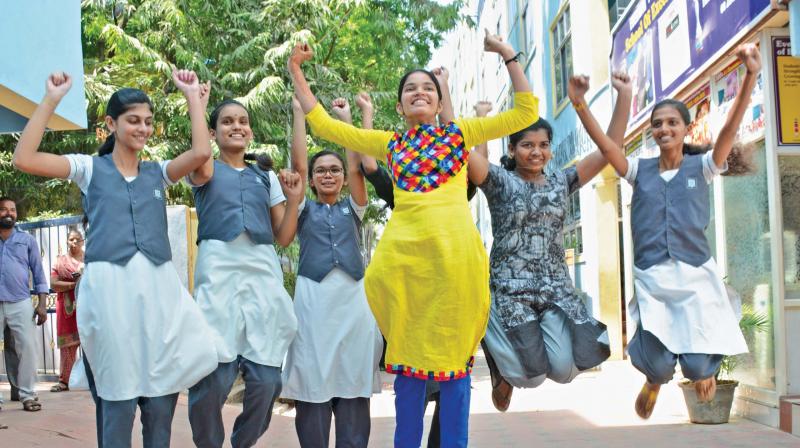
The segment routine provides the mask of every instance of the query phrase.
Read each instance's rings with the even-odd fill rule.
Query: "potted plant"
[[[725,356],[715,377],[717,383],[715,397],[710,401],[702,403],[698,400],[693,381],[685,380],[679,383],[682,390],[691,422],[703,424],[719,424],[728,422],[736,388],[739,382],[732,379],[731,374],[739,362],[738,355],[733,356]],[[769,327],[769,320],[767,314],[762,312],[756,312],[749,304],[741,304],[742,315],[739,324],[742,331],[746,336],[767,331]]]

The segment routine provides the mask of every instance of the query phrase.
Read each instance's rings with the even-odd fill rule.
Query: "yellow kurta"
[[[488,258],[471,214],[466,197],[467,156],[456,172],[438,177],[438,182],[424,191],[408,191],[408,177],[402,181],[405,189],[398,187],[398,167],[393,174],[395,207],[365,275],[365,285],[368,301],[387,343],[386,372],[442,381],[462,377],[470,373],[474,354],[486,328],[490,303]],[[445,129],[431,127],[428,131],[438,135],[436,145],[454,144],[456,150],[469,150],[474,146],[518,131],[538,120],[538,100],[529,92],[515,94],[515,108],[492,117],[459,119]],[[413,146],[418,139],[412,139],[419,126],[400,136],[392,132],[360,129],[331,118],[319,104],[306,116],[312,131],[321,138],[386,161],[390,145],[399,139]],[[420,159],[393,160],[395,164],[434,163],[438,160]]]

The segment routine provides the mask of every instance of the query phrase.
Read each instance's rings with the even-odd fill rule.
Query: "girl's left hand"
[[[742,44],[737,48],[736,55],[744,64],[749,74],[757,74],[761,69],[761,56],[757,46],[754,44]]]
[[[443,66],[434,68],[431,72],[433,73],[440,85],[448,83],[449,77],[449,70]]]
[[[569,78],[567,89],[568,91],[568,96],[573,103],[583,98],[588,91],[590,86],[589,81],[589,77],[584,75],[575,75]]]
[[[302,178],[300,174],[283,168],[280,172],[278,177],[284,193],[288,200],[292,200],[297,203],[301,202],[304,195]]]
[[[332,108],[332,112],[336,115],[339,120],[346,122],[352,121],[352,117],[349,103],[347,99],[341,97],[334,99],[331,106]]]
[[[200,88],[199,91],[202,108],[206,110],[209,102],[211,87],[210,80],[205,83],[200,84]]]
[[[199,95],[201,90],[199,80],[194,71],[188,70],[177,70],[172,72],[172,78],[175,85],[186,97],[193,95]]]

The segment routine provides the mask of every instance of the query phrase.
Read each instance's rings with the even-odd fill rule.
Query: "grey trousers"
[[[115,401],[105,400],[97,395],[94,379],[88,361],[84,355],[83,360],[91,393],[95,403],[96,409],[97,442],[99,448],[131,448],[131,438],[137,406],[141,409],[143,448],[168,448],[170,444],[172,422],[178,398],[178,393],[155,397],[139,397],[127,400]]]
[[[367,448],[371,428],[370,415],[370,403],[369,398],[359,397],[350,399],[337,398],[321,403],[313,403],[300,401],[296,401],[296,413],[295,424],[299,442],[302,448],[327,448],[329,444],[330,429],[332,416],[335,416],[336,422],[335,434],[337,448]]]
[[[37,376],[36,369],[35,331],[36,327],[33,319],[34,313],[31,298],[16,302],[0,302],[0,324],[4,329],[4,334],[8,333],[11,337],[11,344],[5,345],[4,352],[7,372],[9,376],[9,382],[15,387],[19,389],[19,396],[22,401],[36,399],[35,386]]]
[[[3,338],[4,342],[3,347],[3,355],[6,374],[11,390],[11,401],[19,401],[19,390],[17,387],[17,373],[19,366],[19,358],[15,352],[13,334],[8,326],[4,326],[3,333]],[[2,394],[0,394],[0,405],[3,401]]]
[[[683,376],[692,381],[704,379],[714,376],[719,369],[724,356],[716,354],[674,354],[667,349],[656,336],[642,328],[640,323],[636,332],[628,346],[628,351],[632,364],[640,371],[645,374],[650,384],[666,384],[671,380],[674,374],[676,363],[680,363]]]
[[[219,364],[217,369],[189,389],[189,417],[195,446],[202,448],[210,447],[217,448],[222,446],[225,438],[225,432],[222,416],[222,409],[239,372],[241,371],[245,386],[245,390],[242,413],[235,420],[231,438],[231,445],[235,448],[253,446],[266,431],[270,423],[274,401],[279,397],[282,386],[281,379],[281,368],[258,364],[239,356],[236,361]]]

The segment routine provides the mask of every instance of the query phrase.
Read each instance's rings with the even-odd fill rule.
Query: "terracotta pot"
[[[689,416],[692,423],[706,424],[718,424],[727,423],[729,420],[735,389],[738,385],[738,381],[722,380],[717,382],[717,387],[715,397],[709,402],[699,402],[698,400],[693,382],[685,381],[678,383],[683,392]]]

